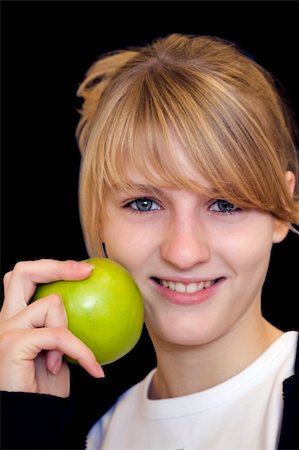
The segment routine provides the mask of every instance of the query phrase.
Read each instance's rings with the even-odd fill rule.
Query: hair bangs
[[[105,156],[101,162],[104,171],[102,179],[104,182],[103,189],[120,189],[128,191],[132,190],[132,173],[139,175],[150,184],[162,188],[185,189],[194,190],[201,194],[206,194],[207,190],[198,181],[186,178],[182,169],[182,165],[177,156],[177,149],[174,136],[183,135],[181,128],[187,127],[178,113],[172,112],[171,99],[164,84],[160,89],[165,90],[158,96],[153,93],[155,86],[146,83],[139,86],[138,93],[136,88],[117,105],[111,114],[111,120],[108,120],[109,137],[105,143]],[[124,110],[128,111],[126,115],[122,114]],[[186,153],[187,159],[191,157]],[[181,141],[180,137],[175,140]]]
[[[200,86],[183,72],[166,70],[149,71],[132,85],[115,105],[106,121],[106,131],[102,136],[106,140],[99,145],[105,149],[100,163],[103,183],[101,189],[120,189],[128,192],[132,190],[132,173],[142,176],[151,185],[163,188],[188,189],[207,196],[214,195],[246,208],[258,208],[272,212],[277,208],[277,199],[273,199],[272,180],[263,176],[263,171],[267,164],[263,157],[267,152],[261,152],[261,148],[269,144],[258,126],[254,124],[248,113],[231,91],[226,93],[221,89],[221,96],[217,94],[216,83],[213,84],[213,92]],[[178,156],[178,145],[183,151],[183,158],[193,169],[193,177],[187,177],[181,160]],[[203,176],[212,188],[207,189],[194,177],[194,173]],[[282,170],[277,162],[277,170]]]

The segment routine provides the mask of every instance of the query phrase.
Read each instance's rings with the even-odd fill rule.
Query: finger
[[[73,353],[79,345],[83,353],[82,365],[91,375],[96,376],[100,373],[103,377],[103,370],[98,368],[98,364],[91,350],[81,341],[70,332],[67,328],[67,317],[63,302],[61,298],[55,294],[51,294],[43,299],[38,300],[30,305],[26,308],[10,319],[11,325],[14,329],[25,330],[43,329],[51,331],[55,329],[54,333],[60,333],[68,337],[68,341],[64,344],[68,344],[68,347],[62,347],[64,343],[62,337],[60,343],[62,346],[57,345],[52,348],[48,346],[42,346],[42,340],[39,344],[36,354],[30,355],[34,359],[41,350],[48,350],[46,361],[47,370],[55,374],[59,371],[62,360],[62,355],[65,353],[72,358],[77,360],[81,365],[81,356],[80,352]],[[71,347],[72,339],[74,347]],[[90,362],[87,368],[86,362]],[[60,330],[65,330],[65,334]],[[69,355],[68,351],[72,352]]]
[[[51,304],[46,316],[45,322],[45,326],[50,328],[52,327],[59,326],[67,328],[68,324],[67,316],[62,299],[60,297],[53,295],[48,300]],[[46,355],[46,365],[47,369],[55,375],[57,374],[61,367],[63,353],[58,350],[49,350]],[[53,309],[53,299],[55,304]]]
[[[61,327],[67,328],[67,324],[68,324],[66,312],[61,298],[54,294],[48,296],[33,303],[13,317],[11,320],[14,328],[24,329],[28,329],[46,327],[50,328]],[[55,373],[60,369],[62,358],[62,353],[57,350],[48,350],[46,357],[46,367],[50,372]]]
[[[0,388],[4,390],[20,390],[28,392],[36,392],[36,388],[37,376],[39,379],[39,383],[45,381],[47,376],[52,373],[47,371],[43,362],[41,368],[35,365],[42,361],[43,349],[48,350],[57,350],[62,353],[67,353],[74,359],[78,360],[81,365],[87,370],[90,375],[99,378],[103,377],[103,371],[97,362],[91,350],[68,330],[64,328],[41,328],[37,329],[15,330],[3,334],[0,343],[1,367],[0,376]],[[65,371],[67,367],[64,362],[57,375],[56,385],[61,377],[65,378]],[[52,374],[53,384],[55,379]],[[9,352],[5,351],[9,347]]]
[[[3,306],[2,313],[6,320],[10,317],[26,307],[34,292],[38,283],[46,283],[59,280],[78,280],[83,279],[89,276],[94,266],[83,262],[70,261],[60,261],[48,259],[43,260],[20,262],[16,264],[13,270],[8,276],[5,282],[7,286],[6,289],[6,294]]]
[[[54,327],[67,327],[67,316],[62,299],[57,294],[51,294],[46,297],[37,300],[11,318],[10,321],[13,325],[13,328],[25,329],[29,329],[47,327],[49,328]]]
[[[94,377],[99,378],[104,376],[103,370],[96,360],[96,359],[92,351],[79,339],[71,333],[68,329],[59,327],[61,328],[40,328],[32,330],[25,330],[26,338],[28,343],[25,347],[23,358],[27,360],[34,360],[41,350],[56,350],[63,354],[67,355],[78,362],[88,373]]]
[[[11,277],[12,271],[8,272],[4,275],[3,281],[4,291],[4,296],[6,293],[6,291]]]

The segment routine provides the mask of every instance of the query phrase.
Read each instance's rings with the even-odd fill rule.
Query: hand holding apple
[[[141,335],[143,324],[143,304],[140,292],[136,284],[127,271],[119,264],[108,259],[98,258],[91,258],[84,261],[95,266],[92,273],[87,279],[76,281],[60,281],[39,285],[33,297],[33,301],[51,294],[57,294],[62,298],[67,315],[69,330],[89,347],[94,353],[98,362],[102,365],[113,362],[125,355],[135,346]]]

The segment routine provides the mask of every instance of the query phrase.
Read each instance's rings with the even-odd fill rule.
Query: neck
[[[157,369],[151,386],[149,395],[151,399],[171,398],[190,394],[211,388],[227,380],[243,370],[256,360],[273,342],[281,336],[282,332],[261,317],[260,319],[248,318],[246,322],[232,329],[229,333],[203,345],[186,347],[171,344],[160,340],[150,333],[157,355]]]

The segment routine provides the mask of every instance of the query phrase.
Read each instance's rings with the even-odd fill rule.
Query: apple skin
[[[119,264],[111,260],[102,258],[91,258],[83,261],[92,264],[94,268],[89,278],[77,281],[60,281],[39,285],[32,299],[33,302],[50,294],[58,294],[63,300],[68,320],[68,329],[87,345],[94,353],[98,362],[102,365],[111,363],[119,359],[132,350],[140,338],[143,325],[143,301],[138,287],[127,270]],[[67,361],[74,362],[71,358],[66,357]]]

